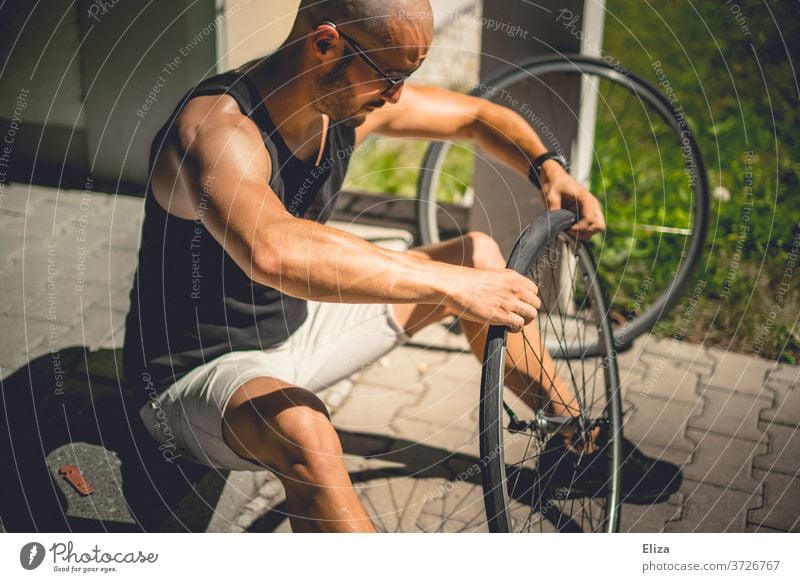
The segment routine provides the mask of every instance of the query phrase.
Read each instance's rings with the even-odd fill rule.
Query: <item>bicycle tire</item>
[[[612,66],[602,60],[580,55],[555,55],[532,58],[518,63],[483,82],[471,94],[486,99],[499,90],[506,89],[518,81],[541,77],[548,74],[572,74],[589,75],[623,86],[660,117],[673,133],[681,148],[685,169],[692,171],[695,178],[691,184],[692,202],[690,233],[679,233],[689,237],[688,244],[684,244],[677,269],[671,282],[640,312],[626,316],[626,322],[614,330],[614,349],[621,352],[629,348],[637,337],[653,328],[664,314],[673,308],[688,285],[703,254],[709,218],[709,201],[708,182],[701,153],[683,112],[679,110],[654,86],[626,70]],[[445,142],[434,142],[427,149],[418,179],[416,213],[418,235],[422,245],[440,241],[436,194],[445,158],[452,144]],[[571,352],[561,352],[552,345],[554,358],[577,358],[578,354]],[[614,229],[613,217],[608,218],[609,227]]]
[[[602,358],[587,356],[581,360],[582,370],[573,370],[571,360],[560,360],[560,366],[568,368],[581,409],[572,427],[605,426],[609,479],[599,497],[576,500],[564,495],[554,501],[547,482],[540,473],[541,453],[548,436],[542,429],[541,416],[526,408],[533,420],[520,424],[519,415],[526,413],[519,402],[510,404],[513,393],[505,388],[507,353],[507,329],[501,326],[489,327],[482,368],[479,422],[480,464],[486,516],[490,532],[539,531],[618,531],[620,512],[620,474],[622,430],[622,408],[615,352],[611,348],[612,336],[604,297],[588,245],[576,242],[563,233],[575,222],[575,216],[561,209],[542,216],[521,233],[508,261],[508,267],[536,280],[545,250],[558,245],[573,248],[577,261],[573,282],[583,287],[583,298],[573,295],[577,313],[591,314],[591,320],[584,320],[589,330],[596,325],[597,342],[603,350]],[[552,316],[544,304],[537,315],[539,336],[543,339]],[[564,314],[556,315],[562,318],[563,341],[574,342],[583,335],[579,332],[568,340],[563,320]],[[519,434],[525,435],[522,425],[526,425],[528,443],[519,442]],[[602,390],[595,393],[598,374],[602,374]],[[522,461],[513,456],[525,444]],[[585,362],[596,367],[587,377]],[[525,457],[529,450],[539,452],[539,456]],[[587,394],[587,380],[592,380],[591,394]],[[568,425],[555,423],[560,427],[556,432],[562,432]]]

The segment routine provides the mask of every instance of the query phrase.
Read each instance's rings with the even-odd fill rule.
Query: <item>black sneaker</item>
[[[608,477],[607,444],[592,454],[581,454],[573,452],[565,446],[563,439],[559,434],[549,439],[539,460],[538,480],[542,489],[552,496],[559,499],[590,498],[605,495],[610,482]],[[650,504],[664,501],[681,487],[682,473],[679,467],[668,462],[646,457],[631,441],[622,438],[622,463],[621,502],[635,504]]]

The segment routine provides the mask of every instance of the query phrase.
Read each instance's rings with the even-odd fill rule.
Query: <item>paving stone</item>
[[[687,429],[686,436],[697,445],[691,463],[684,467],[684,477],[691,480],[715,485],[748,493],[755,493],[762,485],[751,476],[754,458],[767,452],[766,436],[762,441],[756,442],[704,432],[694,429]]]
[[[395,435],[426,447],[430,447],[447,452],[439,455],[443,462],[453,454],[460,453],[474,456],[476,462],[479,454],[478,431],[477,423],[471,424],[461,423],[457,424],[452,423],[445,426],[446,422],[435,424],[412,418],[402,418],[392,422],[391,427]]]
[[[625,436],[635,442],[645,441],[668,446],[672,448],[687,451],[692,451],[692,443],[685,438],[685,427],[690,417],[701,409],[701,403],[690,404],[675,400],[670,401],[655,397],[647,397],[631,392],[626,398],[626,403],[633,407],[624,421]]]
[[[17,213],[25,214],[33,210],[37,206],[41,199],[43,194],[47,196],[52,195],[52,189],[45,190],[33,185],[22,184],[18,183],[11,183],[5,184],[4,195],[0,200],[0,212]]]
[[[86,260],[87,273],[86,281],[101,285],[109,286],[113,288],[130,289],[131,287],[137,263],[137,252],[129,249],[111,247],[104,243],[94,250]]]
[[[47,458],[47,463],[54,478],[66,500],[66,516],[106,522],[110,526],[117,524],[135,524],[128,510],[122,493],[122,478],[120,470],[121,463],[116,454],[96,445],[91,445],[84,443],[68,443],[52,451]],[[95,490],[90,496],[82,496],[57,472],[61,465],[75,465],[82,471]]]
[[[130,308],[130,288],[111,287],[108,285],[97,285],[87,282],[84,286],[83,293],[87,300],[91,297],[91,302],[87,304],[93,309],[97,308],[101,309],[112,310],[117,314],[124,318],[127,314]]]
[[[646,353],[658,356],[667,355],[670,360],[680,360],[679,366],[690,366],[695,369],[700,374],[711,373],[714,362],[713,358],[709,352],[708,348],[701,344],[694,344],[682,341],[676,341],[671,338],[659,339],[652,338],[647,341],[644,347]]]
[[[377,362],[361,370],[361,382],[375,386],[392,386],[399,387],[419,393],[427,387],[427,376],[438,366],[444,363],[447,359],[448,354],[431,350],[427,350],[405,346],[400,346]]]
[[[394,437],[384,450],[370,456],[370,460],[378,460],[384,463],[394,464],[393,474],[411,475],[417,478],[455,478],[455,473],[448,466],[447,461],[455,456],[464,456],[458,451],[473,437],[455,429],[444,430],[423,422],[407,421],[397,430],[393,429]],[[476,454],[473,458],[478,459]]]
[[[322,399],[330,413],[334,414],[345,401],[352,392],[357,375],[356,376],[340,381],[320,392],[318,396]]]
[[[65,205],[57,206],[45,203],[36,203],[28,205],[25,210],[18,210],[0,211],[11,219],[4,224],[4,228],[8,231],[20,234],[27,233],[33,237],[42,236],[49,236],[59,233],[68,225],[73,215],[73,210]]]
[[[763,471],[756,469],[753,476],[763,481],[765,490],[763,507],[749,512],[748,517],[749,523],[758,526],[767,526],[781,531],[800,532],[800,472],[796,473],[794,477],[776,473]]]
[[[649,334],[644,334],[636,339],[631,347],[627,350],[623,352],[618,352],[616,356],[618,367],[621,369],[628,369],[634,367],[640,360],[650,342],[655,341],[655,338]]]
[[[624,533],[658,533],[664,531],[668,522],[679,518],[682,512],[683,496],[677,492],[664,502],[651,505],[641,505],[623,504],[620,514],[620,521],[619,532]]]
[[[762,432],[758,426],[759,413],[769,406],[769,400],[721,390],[708,386],[702,392],[704,403],[702,415],[692,417],[689,422],[690,427],[725,435],[757,441],[761,438]]]
[[[671,463],[681,468],[691,462],[694,454],[692,451],[671,446],[646,440],[641,440],[634,443],[646,456]],[[628,436],[626,432],[625,436]]]
[[[451,351],[456,351],[471,352],[468,341],[464,333],[457,333],[451,329],[455,322],[455,318],[449,318],[442,322],[430,325],[416,332],[410,342],[415,346],[424,346],[429,349],[434,348]]]
[[[768,436],[768,452],[756,457],[754,466],[759,469],[793,475],[800,467],[800,427],[794,426],[787,426],[775,423],[767,423],[761,422],[760,426]]]
[[[800,385],[796,384],[770,384],[771,389],[774,393],[772,406],[766,409],[761,411],[760,418],[765,421],[770,422],[778,422],[793,426],[800,426]]]
[[[470,356],[462,356],[456,367],[449,363],[430,372],[427,377],[429,387],[419,399],[398,410],[395,422],[410,419],[425,421],[442,427],[456,426],[469,430],[478,429],[474,420],[474,411],[479,408],[480,392],[480,367],[467,360],[466,365],[463,360]]]
[[[8,313],[0,314],[0,328],[2,332],[0,336],[0,378],[6,378],[31,360],[47,352],[47,346],[41,347],[46,341],[46,334],[47,324],[43,322],[29,323],[26,333],[25,319],[18,315]]]
[[[629,369],[620,369],[619,372],[621,392],[624,397],[629,391],[636,392],[641,394],[644,383],[647,373],[647,365],[643,364],[638,364],[634,367]]]
[[[369,514],[376,528],[381,532],[404,532],[419,531],[415,525],[417,518],[431,491],[435,489],[442,480],[438,479],[422,479],[407,477],[376,479],[367,482],[354,484],[362,503]]]
[[[427,500],[416,521],[416,525],[421,531],[430,532],[488,532],[488,527],[486,522],[482,490],[481,486],[460,482],[444,483],[437,495]]]
[[[764,359],[756,358],[746,354],[741,354],[716,348],[709,348],[709,352],[716,361],[714,372],[709,378],[707,383],[713,386],[756,396],[763,396],[765,379],[768,371],[773,367],[774,363]]]
[[[103,347],[104,339],[114,336],[115,330],[119,330],[124,323],[124,316],[107,309],[95,308],[97,309],[86,309],[77,315],[77,319],[71,328],[59,338],[64,346],[80,345],[88,347],[92,352]]]
[[[783,364],[776,364],[768,372],[767,377],[767,381],[770,385],[774,384],[781,385],[781,384],[796,385],[800,382],[800,366]]]
[[[663,530],[668,533],[675,532],[699,532],[714,533],[737,532],[744,531],[748,509],[761,505],[762,499],[760,493],[753,495],[708,484],[689,481],[684,481],[683,493],[685,497],[683,511],[679,520],[669,522]]]
[[[676,400],[693,404],[698,398],[696,391],[700,378],[700,374],[689,367],[679,365],[680,361],[663,359],[646,353],[641,360],[647,367],[641,383],[637,386],[631,388],[631,390],[646,396],[657,396],[669,400]]]
[[[231,471],[206,529],[209,532],[243,532],[257,519],[267,511],[269,507],[258,513],[252,511],[250,505],[254,499],[266,501],[268,497],[259,495],[259,491],[270,478],[277,480],[272,474],[266,471],[261,472],[241,471]]]
[[[21,235],[14,231],[5,229],[3,221],[0,218],[0,249],[4,250],[0,258],[0,267],[4,270],[9,268],[12,264],[12,260],[19,256],[22,252],[24,248],[23,239]]]
[[[333,422],[337,429],[352,431],[385,433],[390,431],[389,426],[399,409],[415,402],[420,396],[417,391],[403,387],[399,388],[382,385],[375,385],[359,382],[352,389],[346,400],[332,415]]]

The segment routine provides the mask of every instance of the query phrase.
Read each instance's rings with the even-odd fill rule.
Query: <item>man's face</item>
[[[393,39],[392,46],[382,47],[367,37],[363,40],[350,36],[359,33],[358,29],[348,34],[357,44],[357,48],[340,35],[339,42],[343,44],[343,54],[348,55],[333,64],[328,72],[321,74],[314,86],[315,108],[326,114],[334,121],[349,127],[356,127],[362,124],[370,112],[388,103],[394,103],[398,101],[402,92],[403,83],[392,85],[375,70],[375,65],[385,74],[391,76],[406,75],[417,68],[425,58],[429,41],[420,31],[409,30]],[[372,62],[372,66],[358,53],[358,49],[362,50]]]

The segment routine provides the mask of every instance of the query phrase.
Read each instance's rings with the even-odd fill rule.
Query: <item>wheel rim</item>
[[[616,361],[610,348],[605,348],[606,358],[588,357],[578,361],[564,360],[557,362],[556,372],[570,384],[578,397],[580,408],[577,422],[535,411],[526,405],[508,388],[503,387],[503,361],[514,359],[506,344],[508,338],[503,328],[492,327],[489,332],[482,376],[481,425],[481,449],[483,485],[487,516],[491,531],[617,531],[619,517],[619,494],[618,469],[621,416]],[[575,349],[584,349],[589,343],[588,331],[594,328],[595,342],[610,347],[611,335],[606,320],[602,291],[596,281],[591,255],[584,245],[575,246],[564,234],[558,236],[558,245],[575,255],[572,304],[576,309],[570,313],[553,309],[540,311],[536,327],[540,340],[545,340],[548,334],[559,334],[561,342],[569,341]],[[576,497],[565,491],[580,475],[575,471],[566,476],[558,462],[547,467],[558,467],[558,471],[541,468],[545,463],[561,456],[565,449],[563,445],[554,448],[543,457],[542,449],[546,440],[559,433],[584,433],[600,424],[610,437],[612,451],[606,477],[608,483],[596,498]],[[523,273],[540,272],[539,277],[554,273],[552,269],[542,269],[542,264],[553,259],[552,249],[545,256],[541,252],[521,249],[519,241],[510,263],[521,256],[523,260],[512,267]],[[522,362],[514,362],[517,368],[525,367]],[[545,372],[540,372],[538,380],[542,382]],[[530,262],[532,252],[538,255]]]
[[[679,299],[703,254],[709,213],[708,186],[702,158],[684,113],[677,110],[658,90],[629,72],[622,72],[597,59],[577,56],[536,58],[522,63],[486,82],[483,86],[509,90],[515,83],[541,79],[544,85],[549,75],[587,75],[599,81],[601,96],[598,108],[598,139],[612,131],[614,139],[623,140],[629,159],[622,165],[602,160],[602,152],[596,152],[592,174],[592,189],[607,205],[608,234],[593,245],[601,265],[601,275],[612,299],[615,315],[614,343],[616,351],[625,351],[640,334],[651,329]],[[427,150],[418,184],[418,221],[421,239],[424,244],[439,241],[440,217],[436,214],[440,178],[447,173],[445,161],[452,148],[448,142],[436,142]],[[618,110],[633,110],[617,103],[618,94],[602,95],[606,87],[632,97],[634,104],[641,109],[633,123],[613,113]],[[692,178],[683,186],[680,181],[687,167],[692,169]],[[554,345],[554,357],[576,358],[577,354],[569,352],[560,353]],[[618,183],[629,184],[633,191],[620,194]],[[651,148],[635,147],[647,138]],[[488,89],[472,93],[487,98]],[[647,158],[649,150],[657,152],[651,160]],[[608,119],[602,118],[605,106]]]

